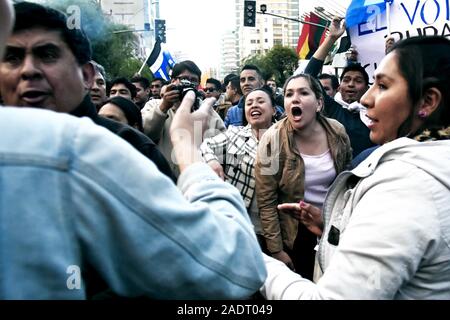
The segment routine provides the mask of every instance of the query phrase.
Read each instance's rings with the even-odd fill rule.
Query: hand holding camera
[[[202,96],[200,92],[197,89],[197,85],[193,83],[188,80],[182,79],[184,80],[180,80],[180,84],[176,85],[173,90],[179,91],[179,98],[181,102],[188,91],[193,91],[195,95],[195,97],[194,103],[191,109],[191,113],[192,112],[198,109],[200,105],[202,100]]]
[[[192,163],[200,161],[202,159],[199,151],[199,147],[203,140],[203,135],[209,121],[214,103],[217,100],[213,98],[206,98],[196,112],[191,112],[196,99],[197,98],[193,90],[187,90],[181,103],[173,119],[170,130],[170,135],[172,143],[174,147],[174,153],[181,171],[183,171],[185,167]]]

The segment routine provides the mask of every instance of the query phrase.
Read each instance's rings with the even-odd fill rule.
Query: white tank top
[[[334,180],[336,176],[336,172],[329,148],[326,152],[320,155],[307,155],[301,153],[305,166],[305,197],[304,201],[320,208],[322,208],[327,191]]]

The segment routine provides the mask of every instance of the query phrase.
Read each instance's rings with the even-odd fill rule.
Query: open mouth
[[[21,99],[26,103],[32,105],[40,104],[41,103],[47,98],[49,94],[47,92],[36,90],[31,90],[27,91],[21,95]]]
[[[257,110],[252,111],[250,114],[252,117],[259,117],[261,114],[261,112]]]
[[[298,121],[302,119],[301,118],[303,112],[301,108],[299,107],[292,107],[291,112],[294,120]]]

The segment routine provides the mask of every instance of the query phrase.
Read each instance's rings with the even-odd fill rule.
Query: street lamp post
[[[303,24],[307,24],[325,28],[329,28],[325,25],[323,25],[299,19],[292,18],[286,17],[279,15],[267,12],[267,5],[265,4],[261,4],[260,7],[260,12],[256,12],[259,14],[263,14],[273,16],[280,18],[289,20],[302,23]]]

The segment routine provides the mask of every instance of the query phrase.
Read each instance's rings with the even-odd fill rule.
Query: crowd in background
[[[19,124],[23,123],[21,112],[28,112],[48,142],[47,149],[36,130],[19,126],[21,135],[28,134],[31,142],[11,153],[12,145],[0,144],[0,159],[2,197],[2,218],[3,237],[12,251],[3,255],[2,264],[11,263],[16,269],[5,276],[23,283],[14,288],[2,279],[1,298],[108,298],[115,296],[170,298],[255,298],[259,291],[266,299],[403,299],[450,298],[450,170],[443,164],[450,159],[450,103],[449,99],[450,41],[444,37],[418,37],[386,45],[386,55],[375,73],[374,84],[370,86],[367,71],[356,61],[350,60],[339,76],[321,73],[322,66],[335,41],[345,32],[345,24],[338,18],[333,19],[327,36],[302,73],[290,76],[283,85],[254,65],[243,65],[238,74],[229,74],[223,79],[208,78],[201,86],[202,72],[193,60],[176,63],[169,79],[140,77],[108,79],[108,71],[92,59],[88,40],[82,30],[69,30],[63,13],[35,4],[25,2],[13,5],[16,17],[10,36],[5,36],[6,50],[0,66],[0,92],[5,106],[41,108],[93,120],[88,124],[27,109],[2,108],[4,135],[14,137],[15,129],[6,125],[16,117]],[[82,265],[83,292],[73,295],[60,282],[72,260]],[[19,199],[13,195],[28,178],[36,195]],[[35,242],[22,239],[34,225]],[[22,214],[23,225],[14,222],[10,212]],[[22,257],[23,251],[36,250],[39,254]],[[71,147],[77,148],[67,156],[60,156]],[[4,31],[9,29],[7,17],[3,17]],[[3,0],[4,14],[8,12],[8,1]],[[31,264],[32,276],[24,277]]]

